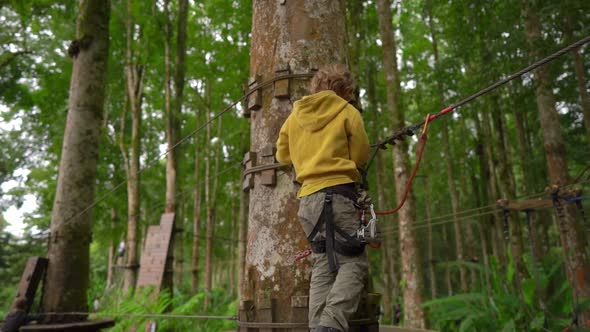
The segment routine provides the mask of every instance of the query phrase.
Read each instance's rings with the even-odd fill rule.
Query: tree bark
[[[549,180],[551,185],[563,186],[570,182],[568,171],[564,140],[560,131],[559,118],[555,105],[555,98],[553,94],[549,72],[547,67],[540,67],[533,73],[536,87],[535,91],[540,123],[543,133],[544,149],[547,161]],[[581,225],[576,216],[577,212],[575,207],[571,204],[565,204],[562,216],[558,217],[558,227],[566,258],[566,268],[568,277],[572,286],[572,294],[574,298],[583,299],[590,298],[590,286],[587,281],[590,276],[590,264],[587,254],[587,242]],[[540,58],[543,48],[541,36],[541,26],[537,14],[527,1],[523,1],[522,14],[524,20],[527,38],[530,50],[534,58]],[[580,317],[581,321],[586,321],[590,316],[588,309]]]
[[[399,225],[399,233],[402,273],[402,279],[406,282],[403,290],[404,306],[404,322],[408,327],[425,328],[425,314],[421,305],[423,300],[422,289],[422,275],[419,251],[414,230],[412,226],[415,220],[414,211],[414,193],[410,192],[404,206],[398,211]],[[394,38],[394,32],[392,24],[392,14],[389,0],[377,0],[379,23],[383,46],[383,62],[387,88],[387,106],[392,115],[392,130],[401,129],[404,125],[404,116],[403,109],[398,107],[400,92],[399,74],[397,66],[396,52],[397,48]],[[407,152],[407,144],[403,142],[393,146],[393,151],[395,182],[397,201],[400,202],[409,176],[409,160]]]
[[[89,249],[92,219],[92,210],[90,206],[93,201],[97,166],[99,138],[105,93],[109,36],[110,1],[89,0],[80,2],[76,33],[77,40],[73,42],[69,50],[73,58],[73,68],[70,86],[67,117],[55,198],[52,210],[50,244],[48,250],[49,264],[45,279],[46,286],[42,307],[42,312],[88,312],[87,295],[89,283]],[[82,317],[70,316],[66,320],[77,320]],[[56,317],[48,316],[44,319],[49,321]]]
[[[276,186],[266,186],[261,183],[260,175],[256,174],[254,186],[250,191],[249,226],[244,278],[239,297],[244,300],[252,300],[256,310],[263,310],[262,304],[270,297],[276,301],[274,314],[275,322],[289,322],[292,314],[291,296],[308,296],[309,287],[310,265],[305,261],[297,263],[297,273],[292,272],[294,256],[299,250],[309,247],[297,218],[298,202],[296,195],[296,187],[292,180],[292,170],[276,173]],[[250,68],[250,78],[260,74],[263,82],[275,77],[275,71],[288,64],[292,73],[310,73],[312,68],[317,68],[329,63],[346,63],[345,5],[343,0],[327,1],[274,1],[258,0],[253,2],[253,19]],[[270,144],[276,142],[280,128],[292,110],[292,102],[309,93],[308,81],[291,79],[290,84],[291,98],[273,99],[272,89],[262,89],[262,108],[251,115],[251,151],[259,152]]]

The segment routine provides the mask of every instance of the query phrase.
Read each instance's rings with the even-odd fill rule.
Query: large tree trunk
[[[127,0],[127,6],[128,16],[125,23],[126,27],[126,39],[127,47],[126,54],[127,98],[131,112],[132,123],[130,149],[125,146],[125,128],[126,114],[123,114],[121,121],[120,146],[125,166],[127,181],[127,197],[128,201],[126,251],[126,259],[123,289],[124,294],[128,294],[133,292],[135,288],[137,278],[138,256],[138,237],[139,231],[138,227],[140,212],[140,158],[141,111],[143,72],[142,67],[137,64],[134,54],[134,44],[133,37],[135,32],[132,14],[132,0]]]
[[[535,91],[540,123],[543,132],[544,148],[547,161],[550,185],[564,186],[570,182],[568,171],[564,140],[560,131],[559,118],[555,105],[555,98],[552,91],[549,71],[547,67],[540,67],[534,73],[536,87]],[[567,274],[572,286],[572,294],[574,298],[581,299],[590,298],[590,286],[587,281],[590,276],[590,264],[587,254],[587,244],[582,226],[576,216],[576,208],[571,204],[565,204],[562,215],[558,217],[558,224],[561,241],[565,251]],[[523,14],[527,37],[533,57],[540,58],[543,48],[541,36],[541,26],[536,13],[527,1],[523,1]],[[590,313],[587,309],[579,320],[583,322],[590,318]]]
[[[293,264],[295,252],[309,246],[297,218],[298,203],[291,170],[276,173],[276,186],[263,186],[259,173],[255,177],[254,187],[250,191],[250,205],[248,239],[244,278],[240,293],[240,299],[253,301],[255,309],[261,315],[270,296],[275,301],[274,320],[278,322],[291,322],[292,296],[308,296],[310,267],[306,262],[298,262],[295,274]],[[250,76],[260,75],[263,82],[275,77],[275,71],[287,65],[293,73],[310,73],[312,68],[317,68],[329,63],[346,63],[345,7],[343,0],[323,1],[274,1],[258,0],[253,2],[253,17]],[[292,102],[309,93],[307,80],[291,79],[290,98],[273,98],[272,88],[261,90],[262,108],[251,115],[251,150],[259,153],[269,145],[276,142],[280,128],[292,110]]]
[[[42,312],[87,312],[87,294],[89,283],[89,249],[92,219],[91,205],[94,199],[99,139],[105,93],[109,37],[110,1],[98,0],[80,1],[76,33],[77,40],[71,44],[69,52],[73,57],[73,68],[70,86],[67,116],[56,193],[52,211],[50,244],[48,250],[49,264],[45,279],[45,291],[42,307]],[[76,320],[81,317],[71,316],[66,319]],[[47,315],[46,320],[54,318]]]
[[[404,322],[408,327],[425,328],[425,314],[421,305],[423,300],[422,289],[422,274],[417,242],[413,226],[415,220],[414,211],[414,193],[410,192],[404,206],[398,211],[399,223],[399,235],[402,271],[402,279],[406,282],[403,290],[404,306]],[[392,115],[392,130],[401,129],[404,125],[404,118],[403,109],[398,107],[400,86],[396,55],[397,48],[394,38],[394,32],[392,24],[392,14],[389,0],[378,0],[377,4],[379,16],[379,23],[383,45],[383,62],[387,88],[387,106]],[[393,146],[395,185],[397,201],[401,201],[405,186],[409,177],[409,160],[407,152],[407,144],[403,142]]]

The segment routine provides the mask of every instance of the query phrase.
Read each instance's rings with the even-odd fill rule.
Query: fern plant
[[[537,331],[560,331],[570,324],[573,305],[570,286],[563,272],[563,254],[558,250],[553,250],[540,262],[534,265],[530,256],[525,255],[524,259],[526,267],[531,277],[520,280],[520,288],[515,287],[513,263],[511,256],[508,269],[504,272],[500,269],[498,262],[493,256],[490,260],[490,285],[486,287],[484,279],[479,282],[479,290],[471,292],[428,301],[424,305],[429,311],[429,318],[435,328],[441,331],[500,331],[504,332]],[[468,267],[482,272],[485,267],[480,264],[469,263]],[[579,302],[578,311],[588,304]]]

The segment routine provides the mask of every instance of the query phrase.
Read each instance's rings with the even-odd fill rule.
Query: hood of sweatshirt
[[[294,108],[293,115],[301,127],[308,131],[314,132],[323,128],[343,110],[348,104],[348,102],[340,97],[334,92],[330,90],[326,90],[315,94],[304,97],[294,103]]]

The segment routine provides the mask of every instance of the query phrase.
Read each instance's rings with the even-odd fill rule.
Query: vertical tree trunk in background
[[[239,210],[236,214],[236,197],[231,197],[231,209],[230,228],[231,226],[229,247],[230,253],[230,263],[229,261],[230,269],[229,285],[231,292],[232,299],[236,294],[236,271],[237,263],[235,259],[236,253],[236,248],[235,244],[236,242],[236,238],[237,214],[239,214]]]
[[[210,295],[212,291],[212,271],[211,267],[213,263],[213,243],[215,228],[215,221],[217,213],[217,195],[219,180],[219,162],[222,151],[221,135],[222,125],[222,118],[217,118],[217,131],[216,135],[217,141],[215,145],[212,145],[211,128],[210,124],[207,125],[207,130],[208,146],[215,149],[209,152],[207,161],[207,171],[209,193],[206,197],[207,223],[206,228],[207,235],[206,244],[206,275],[205,280],[206,288],[205,309],[210,303]],[[211,92],[208,87],[207,98],[207,105],[208,113],[207,118],[210,122],[210,98]],[[214,163],[213,172],[211,172],[209,158],[214,158]]]
[[[207,122],[206,129],[206,145],[207,147],[205,161],[205,195],[206,217],[206,239],[205,262],[205,288],[206,296],[204,302],[204,307],[206,311],[210,303],[210,296],[212,288],[212,252],[213,230],[214,209],[212,206],[212,192],[211,159],[213,155],[211,147],[211,125],[210,121],[211,117],[210,102],[211,89],[210,82],[206,82],[206,118]]]
[[[68,51],[73,57],[73,67],[70,85],[67,116],[56,191],[52,212],[50,231],[50,243],[47,256],[50,262],[45,278],[46,287],[42,305],[42,312],[88,312],[87,294],[89,283],[89,249],[92,220],[92,209],[88,208],[93,201],[97,166],[99,137],[104,103],[109,39],[110,1],[98,0],[80,1],[75,41]],[[81,317],[71,316],[67,320],[76,320]],[[50,320],[54,317],[48,316],[44,320]]]
[[[431,211],[432,193],[432,189],[430,180],[427,176],[425,185],[426,191],[426,200],[425,209],[427,224],[428,239],[427,250],[429,277],[430,283],[431,299],[437,298],[437,280],[435,270],[434,260],[433,243],[433,231],[431,221]]]
[[[494,155],[491,144],[487,142],[494,142],[487,110],[481,112],[481,120],[479,116],[475,116],[477,136],[480,140],[479,146],[480,166],[482,179],[487,180],[486,188],[483,192],[483,205],[492,204],[499,198],[497,183],[497,179],[495,170]],[[507,266],[508,262],[505,239],[504,240],[503,224],[498,212],[494,211],[492,220],[493,224],[493,231],[492,244],[494,249],[494,256],[498,257],[499,262],[502,267]]]
[[[126,260],[124,274],[123,293],[128,294],[133,293],[136,283],[137,277],[138,255],[138,237],[139,231],[138,227],[140,214],[140,173],[140,156],[141,116],[141,107],[143,88],[143,68],[137,64],[134,52],[134,42],[133,37],[135,33],[134,24],[132,14],[132,0],[127,0],[127,11],[128,15],[125,22],[126,28],[126,62],[127,98],[131,112],[132,123],[130,149],[125,146],[125,128],[126,114],[123,114],[121,121],[120,147],[124,162],[127,180],[127,198],[128,202],[127,219],[127,235],[125,247],[126,253]]]
[[[261,183],[260,175],[256,173],[254,185],[250,192],[249,226],[244,278],[240,293],[240,299],[253,301],[256,310],[261,310],[269,297],[276,301],[274,322],[289,322],[292,314],[291,296],[308,296],[309,288],[310,265],[305,262],[298,262],[297,271],[293,271],[293,260],[295,253],[309,246],[297,218],[298,202],[296,196],[297,188],[293,183],[291,170],[276,173],[276,186],[266,186]],[[253,4],[253,17],[251,51],[250,76],[260,75],[263,82],[275,77],[275,71],[289,65],[292,73],[310,73],[312,68],[317,68],[329,63],[346,63],[345,5],[343,0],[323,1],[277,1],[255,0]],[[280,128],[290,113],[294,101],[309,93],[308,80],[291,79],[290,98],[273,98],[273,87],[261,89],[262,108],[251,115],[251,150],[260,154],[263,148],[276,142]]]
[[[115,253],[114,255],[115,249],[116,244],[114,235],[110,238],[110,242],[108,250],[108,261],[107,274],[106,289],[109,289],[111,286],[113,281],[114,263]],[[113,234],[116,226],[116,222],[118,218],[117,212],[115,208],[111,208],[111,223],[110,228],[111,230],[111,234]]]
[[[455,237],[455,246],[457,261],[461,263],[465,262],[465,252],[460,224],[457,217],[457,213],[459,204],[459,194],[456,187],[453,160],[451,153],[448,122],[450,119],[442,120],[443,125],[442,132],[444,155],[444,159],[446,163],[447,182],[451,200],[452,215]],[[437,85],[441,108],[445,106],[443,88],[439,73],[440,72],[439,57],[437,38],[433,21],[431,3],[427,4],[427,16],[431,39],[431,43],[433,51]],[[460,274],[460,281],[461,289],[464,293],[468,291],[468,281],[467,270],[465,266],[461,264],[459,268]]]
[[[398,211],[399,225],[399,233],[402,273],[401,278],[406,282],[403,290],[404,306],[404,322],[407,327],[425,328],[425,314],[422,306],[422,275],[420,257],[418,250],[418,246],[413,226],[415,220],[414,213],[414,194],[410,192],[404,206]],[[396,55],[397,48],[395,43],[391,9],[389,0],[377,0],[379,23],[383,46],[383,62],[387,88],[387,106],[392,115],[392,130],[401,129],[404,125],[404,118],[403,109],[398,107],[400,86]],[[409,176],[409,160],[407,152],[407,144],[403,142],[393,146],[394,169],[397,201],[400,202]]]
[[[201,195],[200,172],[201,146],[197,137],[195,137],[195,144],[196,148],[195,155],[195,164],[194,177],[195,185],[193,193],[194,202],[193,205],[193,230],[192,253],[192,270],[191,291],[193,295],[198,292],[199,280],[199,253],[201,218]],[[198,114],[196,114],[197,123],[199,118]]]
[[[568,171],[564,140],[560,131],[559,118],[555,105],[555,98],[551,88],[549,68],[545,66],[537,69],[534,73],[536,98],[540,122],[543,133],[544,149],[546,155],[550,185],[564,186],[570,182]],[[572,286],[572,294],[574,298],[585,299],[590,298],[590,285],[588,281],[590,277],[590,264],[587,254],[587,243],[583,229],[576,217],[577,212],[575,207],[571,204],[564,204],[564,217],[558,219],[558,224],[561,241],[564,246],[567,274]],[[524,0],[522,15],[525,21],[526,33],[532,56],[536,59],[541,57],[544,49],[541,37],[541,26],[536,13],[529,3]],[[590,317],[590,313],[587,308],[580,318],[583,322]]]
[[[382,259],[382,270],[381,275],[383,279],[383,295],[384,318],[385,322],[390,322],[393,316],[392,311],[394,299],[392,299],[393,277],[389,272],[391,268],[392,260],[390,256],[394,254],[388,250],[389,244],[391,237],[386,235],[382,240],[382,244],[383,250],[381,251]],[[376,183],[378,195],[377,198],[377,202],[378,206],[387,206],[389,202],[385,197],[385,181],[384,176],[385,168],[382,154],[378,154],[376,157]],[[391,220],[391,218],[382,218],[381,224],[387,220]],[[388,230],[392,229],[391,224],[385,224]],[[382,231],[389,234],[384,227]]]
[[[490,237],[493,241],[493,234],[488,234],[491,232],[485,231],[490,228],[486,222],[489,218],[485,215],[478,218],[479,219],[477,223],[475,223],[475,227],[477,227],[478,234],[480,241],[481,254],[484,272],[484,277],[486,285],[487,294],[491,294],[490,269],[488,249],[488,240]],[[482,191],[480,191],[480,186],[475,173],[472,172],[470,180],[472,187],[472,191],[474,196],[474,200],[475,206],[480,207],[485,206],[481,198]],[[488,191],[483,190],[484,193]]]
[[[353,0],[346,0],[347,10],[348,24],[347,28],[349,45],[348,50],[348,57],[350,64],[350,71],[358,82],[361,76],[362,70],[360,67],[360,59],[364,49],[361,45],[361,42],[364,38],[364,31],[362,28],[364,10],[363,1]]]
[[[174,85],[173,108],[170,115],[173,119],[168,119],[173,127],[172,131],[175,135],[171,135],[174,139],[172,144],[176,144],[180,138],[181,130],[181,115],[182,111],[185,76],[186,43],[187,35],[188,0],[178,0],[178,18],[176,40],[176,50],[174,68]],[[178,232],[174,246],[174,284],[179,286],[183,284],[184,266],[184,249],[183,232]],[[177,198],[178,160],[179,152],[172,152],[167,161],[174,158],[172,165],[167,162],[167,167],[174,168],[174,179],[170,178],[171,183],[173,187],[168,188],[168,181],[167,184],[167,206],[169,201],[172,205],[178,205]],[[184,218],[177,218],[175,229],[184,230]],[[174,209],[172,209],[166,212],[174,212]],[[172,197],[173,195],[174,199],[168,199]]]
[[[497,99],[492,99],[494,111],[490,112],[495,125],[497,154],[499,155],[499,180],[502,196],[496,198],[512,199],[516,199],[516,187],[514,177],[511,166],[511,153],[508,142],[504,117]],[[515,278],[517,287],[520,289],[522,280],[529,277],[523,259],[524,250],[521,220],[518,213],[511,213],[510,224],[509,228],[510,232],[510,244],[513,262],[517,278]]]
[[[450,265],[450,259],[451,259],[449,254],[447,254],[444,258],[446,259],[445,270],[445,280],[447,287],[447,292],[448,296],[452,296],[454,293],[454,288],[452,282],[452,277]],[[446,225],[443,224],[442,226],[441,224],[442,230],[443,243],[448,247],[449,241],[447,229]]]
[[[171,22],[169,8],[170,0],[164,0],[163,8],[164,12],[165,20],[163,27],[164,35],[164,106],[166,125],[167,154],[166,163],[166,177],[165,210],[166,213],[176,213],[177,203],[176,199],[177,171],[177,150],[173,148],[176,142],[177,137],[176,126],[176,115],[172,107],[172,98],[171,83],[172,77],[171,70],[171,37]],[[170,244],[171,251],[166,260],[164,276],[162,282],[162,290],[166,290],[173,294],[174,282],[174,268],[177,266],[175,257],[177,241],[177,218],[175,218]]]
[[[479,252],[478,254],[476,236],[474,230],[475,224],[470,220],[466,220],[462,224],[465,236],[465,253],[468,261],[475,262],[480,262]],[[478,195],[478,193],[471,192],[468,183],[468,176],[459,176],[460,188],[466,207],[470,205],[477,207],[481,207],[480,203],[469,198],[471,198]],[[472,141],[472,133],[467,128],[465,115],[458,118],[459,127],[458,136],[464,141]],[[460,154],[459,163],[459,169],[457,174],[469,174],[469,168],[471,165],[468,154]],[[473,290],[477,288],[478,284],[481,279],[477,270],[472,268],[470,271],[470,289]]]
[[[590,139],[590,96],[587,87],[584,64],[579,48],[577,48],[571,51],[574,62],[574,70],[576,78],[577,86],[580,98],[585,127],[588,138]],[[575,41],[573,34],[574,25],[576,21],[571,9],[568,8],[564,14],[564,38],[568,44],[574,43]]]

